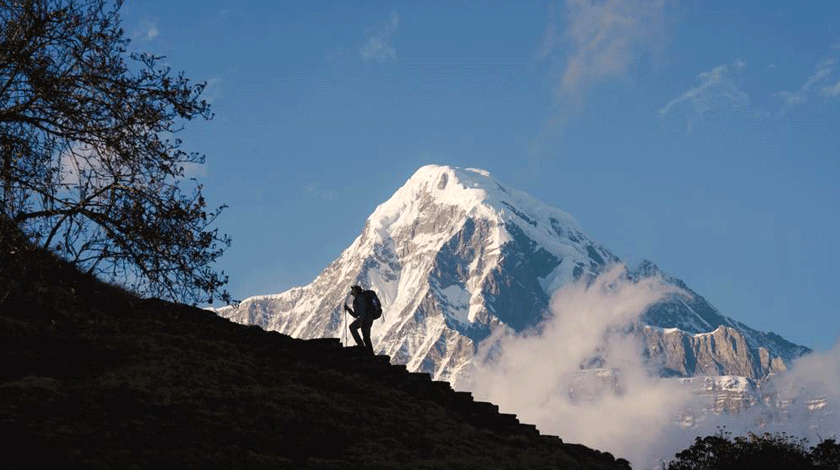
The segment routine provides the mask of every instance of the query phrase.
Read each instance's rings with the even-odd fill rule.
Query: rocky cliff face
[[[520,331],[538,324],[546,313],[551,293],[573,281],[595,277],[620,259],[587,236],[571,216],[501,184],[483,170],[428,166],[419,169],[390,199],[378,207],[367,220],[360,236],[310,284],[275,295],[250,297],[236,307],[221,308],[216,313],[241,323],[252,324],[301,338],[342,337],[343,309],[350,284],[358,284],[377,290],[385,311],[384,319],[375,323],[372,334],[376,349],[412,370],[430,373],[436,380],[456,381],[472,359],[475,349],[497,326]],[[657,275],[682,290],[651,307],[633,328],[642,339],[651,363],[664,377],[689,377],[699,375],[734,375],[756,380],[785,368],[785,363],[808,351],[773,334],[758,332],[721,314],[680,280],[665,276],[649,261],[626,275],[634,280]]]
[[[667,329],[645,326],[639,329],[639,333],[643,339],[646,353],[652,363],[657,364],[663,376],[675,376],[679,377],[735,375],[753,379],[788,370],[781,356],[774,356],[764,347],[752,348],[743,332],[734,328],[721,325],[712,332],[693,334],[673,328]]]

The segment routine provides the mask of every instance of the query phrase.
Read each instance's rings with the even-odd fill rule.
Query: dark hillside
[[[447,383],[429,381],[429,375],[407,373],[404,367],[390,365],[386,356],[366,357],[329,339],[304,341],[229,322],[201,309],[155,300],[143,300],[82,274],[50,254],[30,248],[14,227],[4,223],[0,230],[0,453],[4,468],[208,468],[291,469],[512,468],[521,469],[558,468],[627,469],[626,461],[577,445],[564,444],[556,437],[540,436],[533,426],[519,424],[513,415],[499,414],[494,404],[474,402],[468,394],[453,392]]]

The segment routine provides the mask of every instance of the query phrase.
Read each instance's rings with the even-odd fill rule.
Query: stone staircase
[[[521,423],[515,414],[500,413],[497,404],[481,401],[476,401],[470,392],[453,390],[450,384],[444,381],[433,381],[428,373],[408,372],[405,365],[391,364],[389,355],[372,355],[357,347],[343,347],[338,338],[322,338],[306,340],[294,339],[275,332],[272,336],[284,336],[307,355],[308,359],[325,367],[352,371],[389,384],[415,396],[433,399],[448,406],[451,410],[463,416],[467,422],[476,427],[507,435],[520,435],[562,442],[559,436],[541,435],[534,424]]]

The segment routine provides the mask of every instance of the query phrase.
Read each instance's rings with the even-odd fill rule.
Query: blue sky
[[[308,283],[358,235],[367,216],[423,165],[430,163],[485,168],[501,181],[571,213],[591,236],[632,264],[647,258],[681,279],[732,318],[823,351],[840,337],[840,22],[840,2],[573,0],[562,2],[210,2],[130,1],[121,14],[133,48],[165,55],[172,68],[208,85],[205,95],[216,113],[213,121],[189,123],[182,136],[189,149],[207,154],[207,165],[194,170],[211,202],[229,204],[218,225],[235,240],[219,266],[231,276],[230,289],[235,298],[277,292]]]

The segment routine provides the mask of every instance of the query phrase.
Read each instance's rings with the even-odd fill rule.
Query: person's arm
[[[358,316],[349,306],[345,304],[344,307],[345,311],[355,318],[359,317]]]

